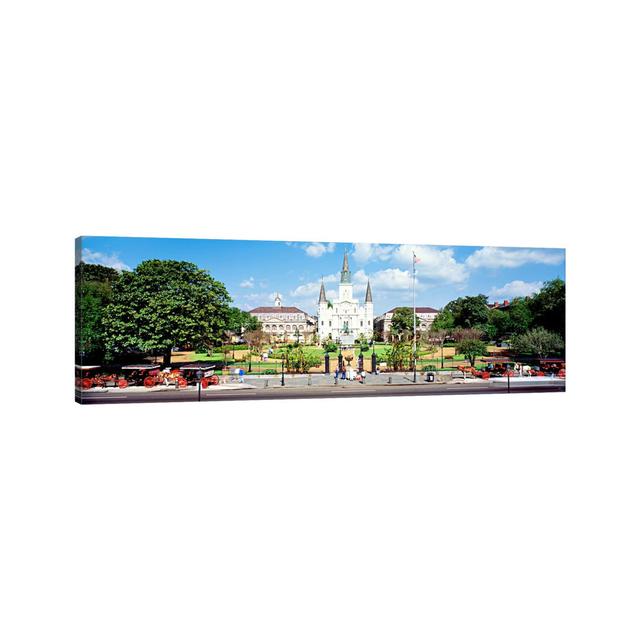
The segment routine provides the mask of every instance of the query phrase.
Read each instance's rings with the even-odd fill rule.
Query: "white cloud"
[[[372,272],[368,274],[362,269],[355,272],[352,277],[354,285],[354,293],[365,293],[367,282],[370,282],[374,295],[377,290],[391,291],[412,289],[413,284],[411,271],[394,268],[388,268],[381,270]],[[421,287],[420,280],[416,276],[416,289]]]
[[[318,296],[323,279],[325,284],[338,282],[339,278],[338,274],[331,274],[321,278],[300,285],[290,292],[290,296],[294,298],[308,297],[313,294]]]
[[[400,245],[394,250],[393,258],[398,262],[411,267],[414,251],[419,261],[416,265],[416,272],[422,277],[432,280],[441,281],[446,283],[459,284],[465,282],[468,277],[468,271],[464,264],[456,261],[453,250],[449,248],[441,249],[423,245]]]
[[[308,256],[316,258],[316,257],[320,257],[326,253],[332,253],[335,249],[335,243],[324,243],[315,242],[305,246],[305,251]]]
[[[396,268],[389,268],[369,274],[369,278],[374,295],[376,290],[394,291],[411,289],[413,286],[413,279],[410,270],[403,270]],[[416,288],[421,287],[418,279],[416,277]]]
[[[465,261],[467,266],[471,268],[512,268],[521,266],[528,263],[532,263],[552,265],[560,264],[564,258],[564,252],[534,249],[508,249],[496,247],[484,247],[471,254]]]
[[[395,248],[395,245],[386,245],[366,243],[354,243],[354,249],[353,256],[356,262],[365,263],[371,260],[375,260],[386,261],[390,259]]]
[[[298,286],[298,287],[290,292],[290,296],[294,298],[307,297],[313,294],[319,295],[320,287],[320,282],[310,282]]]
[[[242,281],[239,286],[242,288],[253,288],[254,284],[254,279],[252,276],[247,279]]]
[[[119,259],[116,254],[107,255],[96,251],[92,251],[87,248],[83,248],[81,257],[82,261],[88,264],[96,264],[112,268],[121,271],[132,271],[131,267],[126,264]]]
[[[527,282],[520,280],[514,280],[507,283],[502,287],[499,288],[493,287],[489,294],[489,298],[493,300],[511,299],[517,297],[526,297],[538,292],[543,287],[543,282],[539,281],[531,282]]]

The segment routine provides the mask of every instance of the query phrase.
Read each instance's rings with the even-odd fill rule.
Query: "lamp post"
[[[413,381],[415,384],[417,380],[416,367],[416,311],[415,292],[416,264],[416,256],[414,251],[412,265],[413,263],[413,272],[412,270],[413,278],[413,346],[412,350],[413,358]]]
[[[281,386],[285,386],[284,367],[285,360],[284,349],[282,353],[281,370]]]
[[[202,370],[200,369],[199,368],[196,372],[196,375],[198,387],[198,400],[200,403],[201,399],[201,382],[203,374]]]

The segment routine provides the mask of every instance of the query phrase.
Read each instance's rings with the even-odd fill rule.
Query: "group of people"
[[[357,371],[353,368],[352,368],[350,364],[346,366],[343,363],[341,368],[338,364],[335,369],[335,373],[334,377],[337,384],[338,379],[353,381],[357,381],[364,385],[366,378],[366,372],[363,368]]]

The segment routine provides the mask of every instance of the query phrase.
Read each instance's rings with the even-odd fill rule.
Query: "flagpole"
[[[416,369],[416,357],[417,353],[416,344],[416,313],[415,290],[416,260],[415,251],[413,253],[413,380],[414,384],[417,380]]]

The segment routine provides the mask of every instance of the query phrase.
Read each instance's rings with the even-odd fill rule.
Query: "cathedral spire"
[[[365,303],[371,303],[373,302],[372,298],[372,294],[371,290],[370,281],[368,281],[366,292]]]
[[[349,271],[349,267],[347,250],[345,249],[343,261],[342,271],[344,272],[348,272]]]
[[[347,250],[345,249],[342,268],[341,275],[341,283],[350,283],[350,273],[348,259]]]
[[[322,279],[321,285],[318,303],[325,303],[327,302],[324,284],[323,280]]]

